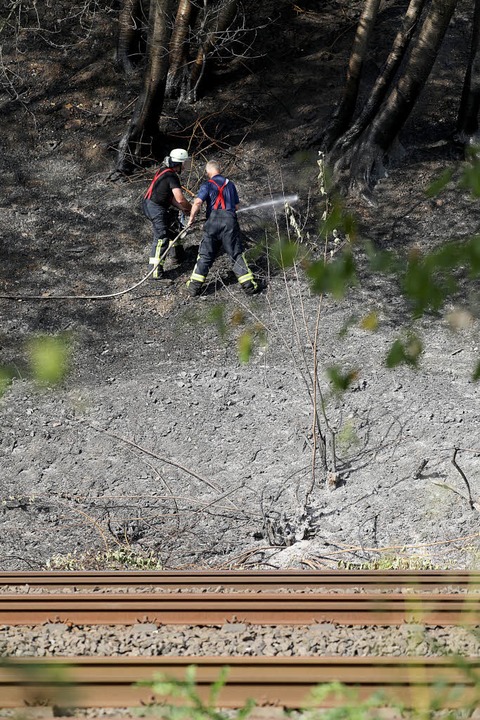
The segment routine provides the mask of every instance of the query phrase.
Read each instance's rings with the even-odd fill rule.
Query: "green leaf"
[[[296,243],[288,241],[280,241],[272,246],[271,251],[271,256],[273,260],[281,269],[285,269],[294,265],[300,258],[300,246]]]
[[[409,260],[403,280],[403,286],[405,294],[413,303],[413,310],[414,316],[418,317],[428,310],[438,310],[446,299],[448,292],[452,290],[455,283],[454,278],[450,275],[448,279],[442,282],[441,276],[436,273],[435,260],[431,258],[425,258],[419,254],[417,255],[412,255]]]
[[[227,333],[227,324],[225,320],[225,309],[223,304],[216,304],[210,311],[208,317],[208,321],[215,325],[219,334],[222,339],[224,339]]]
[[[225,666],[221,668],[220,673],[218,679],[213,682],[210,686],[209,691],[209,704],[212,708],[217,704],[218,697],[223,687],[225,686],[229,671],[229,666]]]
[[[335,298],[339,299],[343,298],[348,288],[356,283],[356,269],[351,251],[347,250],[332,261],[328,262],[321,260],[315,262],[309,265],[307,269],[307,275],[311,281],[312,291],[318,294],[331,293]]]
[[[480,164],[478,160],[474,160],[473,163],[467,166],[464,171],[460,183],[460,187],[467,189],[476,197],[480,197]]]
[[[327,368],[327,374],[331,383],[336,391],[345,391],[358,376],[358,371],[353,369],[343,373],[341,371],[337,366],[331,366]]]
[[[471,238],[466,245],[464,254],[465,256],[465,261],[469,269],[470,277],[474,278],[480,275],[480,236],[477,235]]]
[[[67,372],[70,352],[66,339],[59,336],[54,337],[48,336],[41,336],[30,341],[29,346],[29,350],[30,362],[34,378],[40,385],[50,385],[55,384],[61,381]]]
[[[345,337],[348,333],[350,329],[358,324],[358,317],[355,315],[351,315],[345,320],[340,329],[338,333],[339,338]]]
[[[343,228],[343,218],[344,210],[342,205],[338,201],[334,203],[334,204],[331,210],[326,218],[321,225],[319,233],[321,237],[325,237],[331,234],[335,229],[339,229]]]
[[[372,332],[375,332],[378,328],[379,322],[378,315],[374,310],[361,319],[360,323],[360,327],[365,330]]]
[[[251,333],[248,329],[239,336],[238,341],[238,353],[240,362],[244,363],[248,363],[251,357],[252,352],[253,348],[253,338]]]
[[[397,256],[393,251],[387,250],[380,250],[374,247],[373,242],[366,242],[364,248],[369,261],[371,271],[387,274],[398,271],[399,261]]]
[[[423,346],[419,338],[414,333],[410,333],[403,343],[400,339],[396,339],[392,345],[386,359],[386,363],[387,367],[392,368],[401,364],[405,364],[413,367],[417,367],[419,358],[423,350]]]
[[[441,173],[439,177],[430,184],[426,191],[426,195],[431,198],[437,196],[446,186],[450,181],[452,179],[453,171],[452,169],[446,169]]]

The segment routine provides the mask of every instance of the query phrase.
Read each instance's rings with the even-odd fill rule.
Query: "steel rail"
[[[218,571],[193,572],[187,571],[140,571],[128,572],[124,571],[60,572],[0,572],[0,587],[23,585],[41,588],[86,588],[143,587],[148,586],[170,590],[176,590],[199,587],[221,587],[227,589],[245,590],[250,589],[258,591],[281,589],[286,586],[302,588],[349,589],[357,588],[390,590],[400,587],[410,587],[420,590],[434,590],[447,587],[456,586],[461,588],[480,589],[480,573],[457,571],[348,571],[329,570],[320,572],[300,571],[230,571],[226,572]]]
[[[218,679],[222,667],[229,666],[227,684],[221,689],[216,707],[239,708],[252,697],[258,704],[294,708],[339,706],[346,701],[332,694],[322,700],[308,701],[309,691],[318,684],[340,682],[347,688],[357,688],[359,700],[369,698],[375,692],[382,692],[386,703],[400,702],[406,707],[428,707],[435,697],[438,707],[460,708],[480,701],[480,658],[463,659],[464,667],[451,658],[394,658],[376,657],[270,658],[220,657],[210,658],[168,657],[95,658],[77,657],[67,659],[48,658],[36,659],[19,657],[0,667],[0,708],[7,709],[34,705],[87,708],[120,708],[151,704],[156,699],[151,687],[135,684],[149,682],[161,674],[184,681],[186,668],[194,662],[196,666],[196,688],[199,696],[206,702],[210,685]],[[167,697],[168,701],[178,703],[178,698]]]
[[[226,623],[242,622],[267,625],[305,625],[324,622],[332,622],[350,625],[396,625],[406,622],[412,622],[430,625],[480,625],[480,594],[425,594],[421,595],[389,594],[345,594],[339,595],[297,592],[288,594],[268,593],[255,594],[249,593],[134,593],[100,594],[96,593],[42,594],[0,594],[0,625],[34,625],[47,622],[61,622],[70,624],[105,625],[127,625],[143,622],[177,625],[222,625]]]

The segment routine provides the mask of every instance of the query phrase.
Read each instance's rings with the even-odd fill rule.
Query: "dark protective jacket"
[[[206,203],[206,217],[209,218],[213,209],[224,209],[235,215],[235,209],[239,202],[238,192],[234,183],[221,175],[216,175],[211,179],[203,183],[200,188],[197,195],[202,201]]]
[[[173,169],[161,167],[155,175],[149,187],[144,196],[144,198],[162,207],[166,208],[170,207],[173,197],[173,189],[177,188],[181,189],[181,184],[179,176],[175,173]]]

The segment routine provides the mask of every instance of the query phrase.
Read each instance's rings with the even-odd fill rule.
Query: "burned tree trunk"
[[[188,101],[194,102],[197,96],[197,92],[205,70],[207,59],[216,46],[220,44],[220,40],[234,20],[238,7],[238,0],[224,0],[217,12],[216,16],[211,25],[209,24],[205,40],[200,44],[189,75],[189,86]]]
[[[151,0],[148,23],[147,52],[147,66],[144,79],[144,86],[136,104],[133,116],[125,133],[119,142],[116,170],[123,173],[128,171],[139,162],[141,158],[152,154],[154,143],[158,140],[159,132],[158,122],[163,106],[169,59],[168,54],[168,48],[174,0]]]
[[[190,30],[190,25],[193,9],[191,0],[179,0],[178,8],[170,46],[170,66],[167,77],[166,94],[169,97],[181,96],[181,89],[183,77],[188,71],[188,52],[187,43]]]
[[[464,82],[457,124],[457,136],[463,142],[468,142],[472,140],[479,142],[478,133],[478,115],[480,107],[480,0],[475,0],[475,6],[471,46],[468,64]]]
[[[119,27],[116,52],[116,61],[126,74],[131,74],[134,69],[131,59],[132,52],[138,38],[139,30],[139,12],[141,4],[141,0],[122,0],[119,12]]]
[[[394,80],[395,76],[406,53],[425,4],[426,0],[410,0],[401,28],[394,40],[391,51],[378,78],[375,83],[369,98],[353,124],[339,139],[333,147],[330,156],[331,158],[339,157],[349,149],[366,128],[377,112]]]
[[[334,165],[334,179],[339,181],[343,172],[347,174],[347,183],[354,192],[368,198],[373,181],[383,174],[383,168],[400,130],[407,120],[430,73],[458,0],[431,0],[428,12],[400,76],[375,115],[366,128],[353,145],[339,158],[327,157],[327,163]]]
[[[322,146],[323,151],[329,151],[335,142],[347,129],[355,111],[362,70],[370,38],[374,28],[381,0],[365,0],[364,8],[359,21],[348,66],[346,83],[342,99],[323,135]]]

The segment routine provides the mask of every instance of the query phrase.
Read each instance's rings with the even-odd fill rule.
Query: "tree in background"
[[[404,14],[403,22],[392,44],[390,52],[372,90],[370,98],[355,118],[363,68],[380,9],[380,0],[365,0],[354,41],[349,63],[343,97],[322,137],[321,149],[327,164],[332,168],[334,181],[355,193],[368,198],[373,184],[381,176],[394,148],[399,133],[410,115],[429,76],[459,0],[410,0]],[[457,137],[470,142],[474,139],[478,129],[478,112],[480,101],[480,65],[479,46],[480,24],[480,0],[475,0],[471,47],[460,106]]]
[[[119,34],[117,46],[117,62],[127,76],[131,76],[136,64],[142,62],[141,45],[142,23],[146,26],[145,57],[142,78],[143,85],[132,117],[126,130],[119,143],[116,168],[120,172],[126,172],[147,156],[159,156],[162,142],[159,126],[159,121],[165,99],[169,97],[191,104],[197,99],[211,59],[225,53],[244,56],[247,52],[247,37],[251,32],[247,27],[244,10],[240,8],[239,0],[149,0],[121,0],[119,14]]]

